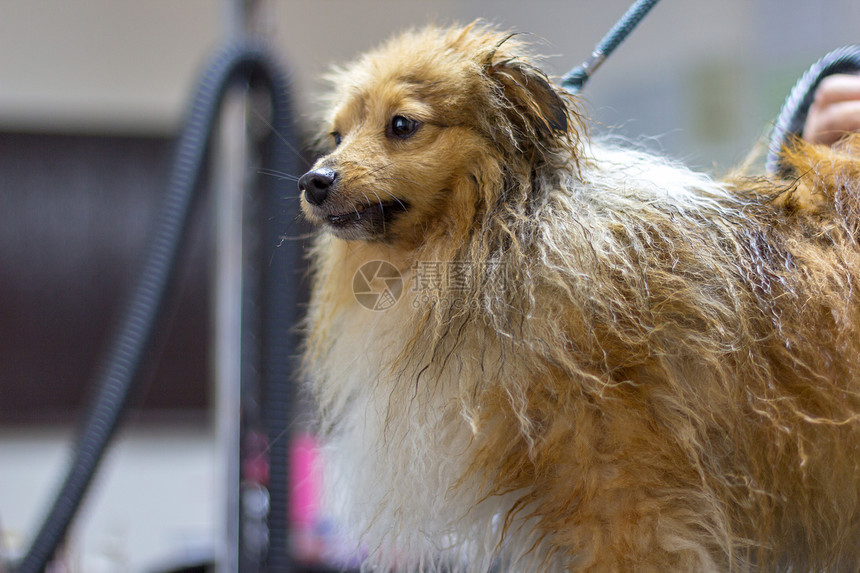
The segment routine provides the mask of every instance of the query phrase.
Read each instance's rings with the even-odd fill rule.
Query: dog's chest
[[[367,512],[372,507],[379,523],[398,524],[408,530],[407,520],[419,520],[423,529],[428,515],[435,515],[441,530],[448,527],[473,505],[477,491],[460,481],[471,461],[470,445],[474,437],[462,409],[460,388],[463,377],[471,375],[459,367],[441,373],[428,370],[423,362],[432,354],[415,342],[415,309],[407,296],[395,308],[375,313],[354,306],[333,317],[322,353],[313,371],[313,381],[323,417],[330,428],[325,457],[333,492],[332,501],[350,522],[362,523],[373,516]],[[469,359],[460,355],[462,350],[453,354],[451,360],[467,364]]]

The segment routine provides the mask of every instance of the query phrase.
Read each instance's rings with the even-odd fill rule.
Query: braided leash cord
[[[633,30],[654,6],[660,0],[637,0],[610,30],[597,45],[589,58],[580,65],[572,70],[562,77],[561,85],[571,93],[576,94],[582,90],[586,82],[605,60]]]

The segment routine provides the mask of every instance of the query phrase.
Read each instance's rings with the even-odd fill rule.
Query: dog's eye
[[[405,139],[413,135],[420,125],[417,121],[403,116],[397,115],[392,118],[389,128],[389,135],[401,139]]]
[[[340,145],[340,144],[342,140],[342,136],[339,132],[335,131],[334,131],[330,133],[332,137],[336,146]]]

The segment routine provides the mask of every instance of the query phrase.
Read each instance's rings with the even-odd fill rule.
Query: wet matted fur
[[[860,563],[860,245],[860,160],[850,140],[837,150],[798,144],[787,156],[799,177],[792,181],[738,176],[722,182],[647,153],[590,141],[576,101],[547,80],[530,58],[522,39],[478,23],[464,28],[426,28],[401,35],[338,71],[322,138],[329,146],[314,167],[328,174],[326,196],[301,202],[308,218],[323,228],[311,254],[314,278],[304,363],[319,410],[333,508],[362,543],[368,570],[654,571],[854,571]],[[402,296],[387,310],[367,310],[353,295],[356,270],[369,261],[391,262],[404,279]]]

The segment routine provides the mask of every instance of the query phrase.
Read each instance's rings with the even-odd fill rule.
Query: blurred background
[[[166,177],[172,142],[200,67],[231,28],[231,14],[247,10],[252,31],[273,44],[292,74],[296,120],[302,133],[310,130],[323,84],[317,78],[334,63],[345,61],[401,29],[430,22],[445,24],[481,18],[533,36],[549,74],[560,75],[581,62],[629,4],[628,0],[265,0],[149,0],[142,2],[107,0],[0,0],[0,554],[14,555],[27,545],[67,461],[69,444],[87,396],[87,383],[140,255]],[[835,47],[860,41],[860,4],[855,0],[663,0],[588,84],[583,96],[595,133],[614,133],[719,175],[741,160],[768,130],[792,84],[813,61]],[[185,265],[185,286],[151,381],[101,471],[68,543],[69,563],[78,571],[153,571],[186,555],[208,551],[220,541],[219,463],[212,410],[209,213],[202,209]]]

